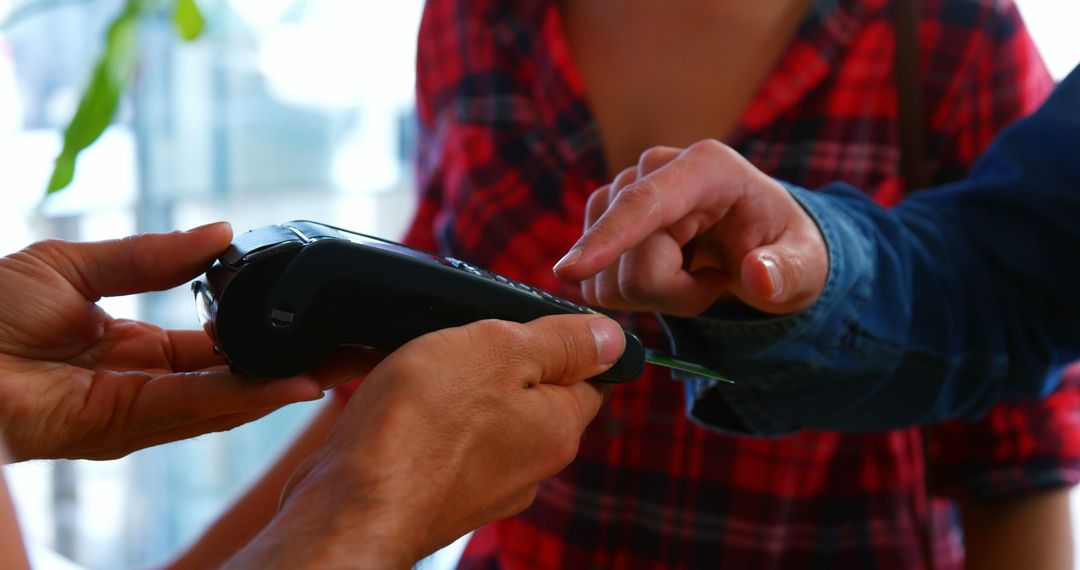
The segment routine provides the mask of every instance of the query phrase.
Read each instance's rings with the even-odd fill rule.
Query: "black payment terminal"
[[[234,371],[259,379],[283,378],[303,373],[319,362],[334,346],[363,346],[389,352],[423,334],[484,319],[526,322],[546,315],[591,313],[595,311],[522,283],[457,260],[381,239],[310,221],[295,221],[259,228],[240,235],[193,287],[202,325]],[[624,329],[626,348],[621,358],[597,380],[613,383],[629,382],[641,374],[647,354],[638,336]]]

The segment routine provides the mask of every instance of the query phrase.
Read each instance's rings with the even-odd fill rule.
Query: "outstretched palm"
[[[0,429],[15,459],[54,457],[103,459],[121,456],[144,447],[233,427],[261,416],[284,404],[321,397],[321,386],[309,377],[257,384],[229,374],[212,350],[210,341],[202,331],[169,331],[141,322],[112,318],[95,304],[99,297],[170,288],[199,274],[228,243],[232,232],[223,224],[183,233],[145,235],[118,241],[83,244],[43,242],[0,260]]]

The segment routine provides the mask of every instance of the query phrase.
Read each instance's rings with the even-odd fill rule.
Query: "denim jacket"
[[[735,385],[686,376],[687,411],[696,422],[720,430],[767,435],[788,433],[803,428],[846,430],[886,429],[959,417],[976,419],[1002,398],[1039,397],[1056,387],[1066,363],[1080,358],[1080,67],[1062,82],[1040,110],[1009,128],[995,142],[964,181],[912,196],[893,209],[883,209],[852,188],[837,184],[812,193],[789,185],[789,190],[817,222],[828,248],[830,266],[823,294],[810,309],[783,317],[753,314],[747,308],[718,306],[693,319],[663,317],[677,355],[700,361],[733,377]]]

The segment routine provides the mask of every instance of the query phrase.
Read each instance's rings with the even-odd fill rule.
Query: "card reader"
[[[311,221],[294,221],[260,228],[239,235],[202,278],[193,283],[200,320],[233,371],[259,379],[285,378],[310,370],[336,346],[361,346],[388,352],[423,334],[484,319],[498,319],[522,322],[553,314],[588,314],[596,311],[462,261],[378,238]],[[666,366],[724,379],[710,370],[646,350],[635,334],[624,329],[626,348],[621,358],[597,380],[613,383],[627,382],[639,376],[647,359]]]

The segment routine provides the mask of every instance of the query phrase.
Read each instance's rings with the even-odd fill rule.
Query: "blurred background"
[[[43,237],[94,240],[229,220],[237,231],[290,219],[310,218],[389,238],[400,237],[414,205],[409,158],[414,145],[413,93],[415,42],[423,0],[369,2],[354,0],[199,0],[207,25],[203,37],[189,44],[178,39],[168,13],[150,14],[138,22],[138,74],[114,124],[81,156],[73,186],[46,201],[41,200],[67,124],[102,45],[103,32],[123,4],[122,0],[0,0],[0,252],[7,254]],[[294,406],[231,432],[148,450],[111,462],[41,461],[5,467],[28,542],[87,568],[111,568],[154,565],[194,537],[252,477],[258,474],[319,403]],[[1066,27],[1080,21],[1078,0],[1016,0],[1053,72],[1059,79],[1080,60],[1080,36]],[[196,327],[193,305],[186,288],[163,293],[101,302],[112,315],[147,320],[168,327]],[[453,548],[423,566],[443,567],[457,555]],[[61,559],[39,560],[38,567],[65,567]]]

